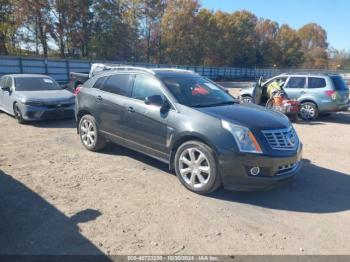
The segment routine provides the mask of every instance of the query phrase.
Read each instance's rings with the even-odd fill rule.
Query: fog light
[[[255,176],[259,175],[260,171],[260,168],[258,167],[254,167],[250,169],[250,174],[254,176]]]

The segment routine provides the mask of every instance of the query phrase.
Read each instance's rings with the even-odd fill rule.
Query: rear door
[[[284,88],[285,90],[285,91],[290,99],[298,99],[302,97],[302,96],[306,94],[306,77],[296,76],[291,76],[288,81]]]
[[[155,95],[159,95],[166,99],[166,98],[162,90],[161,83],[156,79],[145,74],[136,74],[132,91],[132,98],[128,103],[128,110],[129,120],[127,129],[129,138],[131,140],[142,146],[144,151],[163,159],[166,158],[166,147],[167,131],[168,115],[172,113],[172,109],[167,114],[162,114],[159,107],[152,105],[148,105],[144,102],[146,97]]]
[[[131,94],[132,75],[128,74],[115,74],[117,75],[112,75],[106,78],[101,87],[96,87],[102,90],[96,98],[96,102],[98,114],[98,122],[100,130],[109,134],[120,137],[125,137],[125,130],[128,119],[127,120],[127,115],[126,104],[130,98]]]

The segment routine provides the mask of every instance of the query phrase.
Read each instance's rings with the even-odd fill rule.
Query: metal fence
[[[162,68],[167,67],[191,70],[211,79],[216,80],[254,80],[262,76],[265,78],[269,78],[282,73],[289,72],[301,72],[306,70],[304,69],[292,69],[266,68],[243,68],[221,67],[191,66],[185,66],[162,64],[154,64],[138,63],[114,61],[99,61],[77,60],[51,59],[7,56],[0,56],[0,76],[7,74],[23,73],[45,74],[52,77],[61,84],[66,84],[69,80],[69,76],[70,72],[76,72],[85,73],[89,72],[91,64],[96,62],[122,64],[150,68]],[[344,74],[347,72],[341,71],[332,71],[340,74]],[[316,72],[320,70],[312,70]]]

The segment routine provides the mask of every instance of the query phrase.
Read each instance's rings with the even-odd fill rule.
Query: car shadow
[[[91,259],[96,256],[103,261],[109,261],[111,260],[79,232],[78,223],[86,223],[95,219],[102,214],[97,210],[89,209],[81,211],[69,218],[51,204],[23,184],[4,172],[0,168],[0,251],[0,255],[80,255],[84,256],[93,255]],[[86,260],[91,260],[87,256]]]
[[[350,124],[350,113],[349,111],[347,112],[333,113],[329,115],[325,116],[321,116],[316,120],[322,123],[333,123],[346,124]]]
[[[223,189],[212,193],[209,197],[227,201],[237,202],[247,204],[273,209],[293,211],[297,212],[316,213],[332,213],[350,210],[350,175],[321,167],[314,164],[307,160],[303,160],[303,165],[299,173],[293,181],[278,188],[269,191],[247,192],[236,192],[228,191]]]
[[[75,118],[69,118],[67,119],[48,120],[42,121],[32,122],[28,122],[28,125],[32,125],[33,127],[42,128],[76,128]]]
[[[331,114],[323,116],[319,116],[316,120],[310,121],[305,121],[299,120],[298,124],[305,125],[324,125],[328,123],[346,124],[350,124],[350,113],[349,111],[347,112],[331,113]]]
[[[166,164],[158,160],[141,153],[134,151],[120,145],[115,144],[111,143],[108,143],[106,147],[102,150],[97,153],[103,154],[112,155],[126,156],[148,165],[158,169],[164,172],[175,174],[173,172],[169,171],[169,166]]]

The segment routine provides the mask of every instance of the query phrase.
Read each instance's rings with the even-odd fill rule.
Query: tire
[[[317,118],[319,114],[317,105],[315,103],[311,102],[303,102],[305,103],[301,103],[299,115],[304,121],[309,121],[313,120]]]
[[[246,104],[253,103],[253,98],[250,96],[243,96],[241,99],[241,103]]]
[[[95,118],[91,115],[85,115],[80,119],[79,124],[79,133],[80,139],[83,145],[87,150],[92,151],[98,151],[102,149],[106,145],[106,141],[104,137],[100,134],[97,126]]]
[[[23,115],[17,103],[15,103],[13,107],[14,115],[15,119],[19,122],[17,123],[24,124],[25,122],[24,118],[23,120]]]
[[[201,194],[208,194],[218,189],[221,185],[221,179],[218,170],[217,162],[215,159],[213,150],[205,144],[198,141],[189,141],[181,145],[177,150],[174,161],[175,171],[178,178],[183,185],[189,190],[196,193]],[[202,161],[198,160],[202,158]]]

